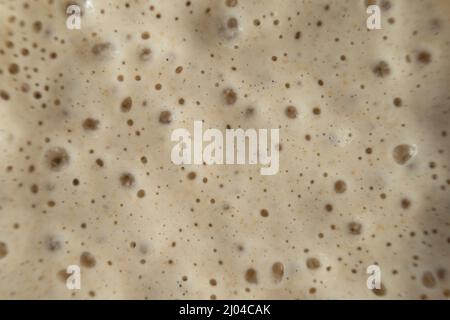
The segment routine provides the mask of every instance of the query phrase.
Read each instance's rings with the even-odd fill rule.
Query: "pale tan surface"
[[[76,1],[83,7],[82,30],[70,30],[65,27],[65,6],[71,1],[0,1],[0,139],[0,298],[134,298],[141,299],[202,298],[251,298],[274,299],[372,298],[445,299],[450,296],[450,154],[450,1],[395,0],[383,15],[383,30],[368,32],[365,28],[365,1],[249,1],[239,0],[237,7],[228,8],[223,1],[154,1],[120,1]],[[183,169],[170,163],[170,134],[174,128],[192,128],[193,120],[203,120],[208,127],[281,128],[280,173],[275,176],[260,176],[258,166],[188,166]],[[80,264],[80,257],[85,250],[95,256],[95,267],[82,266],[82,290],[70,293],[58,272],[72,264]],[[366,288],[366,268],[373,263],[380,264],[385,292],[379,297]],[[65,148],[70,160],[58,171],[52,170],[44,154],[54,147]],[[404,165],[395,163],[393,148],[403,144],[415,146],[417,154]],[[372,70],[380,61],[386,61],[391,73],[379,78]],[[232,105],[227,105],[221,92],[232,87],[239,99]],[[98,130],[90,131],[82,128],[86,117],[99,120]],[[131,173],[136,181],[131,187],[121,185],[120,174]],[[289,104],[297,107],[298,117],[290,120],[284,113]],[[285,271],[282,277],[272,274],[272,264],[282,262]],[[130,112],[121,112],[121,102],[129,95],[133,102]],[[334,183],[341,178],[348,187],[342,195],[335,192]],[[171,111],[171,124],[159,123],[160,112]],[[236,17],[239,30],[225,30],[229,17]],[[91,50],[98,43],[110,43],[99,56]],[[308,269],[307,260],[314,257],[321,263],[318,269]],[[145,62],[139,56],[146,47],[152,51]],[[362,229],[351,234],[351,222],[359,223]],[[256,270],[256,278],[244,276],[249,268]],[[402,99],[402,107],[394,106],[396,96]],[[196,180],[187,179],[190,171],[196,171]],[[269,217],[261,217],[260,210],[267,209]],[[142,39],[142,32],[149,32],[150,39]],[[146,190],[143,199],[137,196],[139,190]],[[314,115],[313,109],[320,108],[322,114]],[[254,108],[254,115],[248,115],[247,108]],[[95,159],[103,159],[103,168]]]

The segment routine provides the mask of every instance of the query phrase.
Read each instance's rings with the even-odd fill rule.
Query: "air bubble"
[[[431,272],[427,271],[428,272],[424,272],[421,279],[422,281],[422,283],[425,287],[430,289],[435,287],[436,285],[436,280],[434,276]]]
[[[344,180],[339,180],[335,182],[334,187],[335,192],[339,194],[345,193],[347,189],[347,185]]]
[[[348,229],[350,234],[355,235],[360,235],[362,231],[362,225],[360,223],[354,222],[352,222],[348,224]]]
[[[46,249],[52,252],[57,251],[59,251],[62,247],[62,245],[61,240],[54,236],[49,236],[45,238],[45,245]]]
[[[319,268],[320,268],[321,265],[319,260],[316,258],[308,258],[306,262],[306,264],[307,268],[311,270],[315,270]]]
[[[8,248],[6,243],[4,242],[0,242],[0,259],[1,259],[5,258],[8,254]]]
[[[403,144],[399,145],[394,148],[392,154],[394,159],[397,164],[402,165],[406,164],[410,159],[414,157],[417,151],[415,146]]]
[[[123,187],[129,188],[133,187],[135,183],[135,179],[133,175],[129,173],[125,173],[120,176],[120,182]]]
[[[147,47],[143,47],[145,48],[141,48],[139,54],[139,59],[142,61],[146,61],[150,60],[152,53],[151,49]]]
[[[264,209],[263,208],[260,212],[260,215],[263,217],[268,217],[269,215],[269,214],[268,210]]]
[[[91,50],[92,53],[97,56],[105,57],[109,56],[112,52],[113,51],[113,47],[112,43],[108,42],[102,42],[104,43],[99,43],[94,45]]]
[[[238,2],[238,0],[226,0],[225,2],[226,6],[232,8],[237,6]]]
[[[372,70],[376,76],[383,78],[384,77],[386,77],[391,74],[390,73],[391,71],[389,66],[387,62],[383,61],[380,61],[379,63],[374,66]]]
[[[47,166],[53,171],[60,171],[68,166],[70,158],[69,155],[65,149],[61,147],[53,147],[47,151],[45,155],[45,159],[47,163]]]
[[[232,105],[236,103],[237,99],[237,95],[233,89],[229,88],[228,88],[224,90],[223,93],[225,100],[225,101],[228,105]]]
[[[258,283],[257,272],[255,269],[251,268],[249,268],[245,273],[245,278],[247,282],[252,284],[256,284]]]
[[[284,267],[283,263],[279,262],[275,262],[272,266],[272,273],[274,277],[275,280],[279,282],[280,281],[283,279],[284,273]]]
[[[83,123],[83,127],[85,130],[92,131],[97,130],[99,125],[99,121],[95,119],[91,118],[87,118]]]
[[[159,122],[162,124],[170,124],[172,121],[172,116],[171,112],[166,110],[161,112],[159,118]]]
[[[96,266],[96,260],[94,256],[89,252],[86,251],[82,253],[80,257],[80,262],[81,266],[88,268],[92,268]]]
[[[287,106],[285,110],[285,114],[289,119],[293,119],[297,118],[298,114],[297,108],[293,106]]]
[[[121,106],[122,113],[123,112],[129,112],[131,110],[133,103],[132,99],[131,97],[127,97],[122,101]]]
[[[372,289],[372,292],[377,296],[381,297],[386,295],[387,291],[387,290],[384,284],[382,282],[379,289],[376,288]]]

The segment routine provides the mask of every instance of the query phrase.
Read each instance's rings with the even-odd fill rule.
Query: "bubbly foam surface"
[[[258,1],[231,0],[211,1],[104,1],[0,0],[0,298],[257,299],[389,298],[442,299],[450,298],[450,91],[450,2],[445,0],[407,1],[370,0]],[[258,166],[176,166],[170,161],[172,129],[191,129],[195,120],[204,120],[204,128],[280,128],[280,170],[276,176],[260,176]],[[382,30],[366,30],[366,6],[379,3],[382,15]],[[76,3],[82,10],[80,31],[66,28],[66,7]],[[67,290],[65,269],[70,265],[81,266],[81,290]],[[377,264],[381,269],[382,289],[368,290],[366,268]]]

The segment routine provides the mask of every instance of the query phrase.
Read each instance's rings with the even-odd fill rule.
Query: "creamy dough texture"
[[[67,299],[103,298],[124,299],[316,299],[341,298],[396,299],[448,299],[450,295],[450,2],[446,0],[283,0],[102,1],[0,0],[0,299],[36,298]],[[257,165],[174,165],[171,161],[171,132],[177,128],[192,129],[195,120],[202,120],[205,128],[280,128],[280,169],[277,175],[261,176]],[[366,7],[371,4],[381,5],[382,30],[368,31]],[[65,269],[70,265],[81,266],[81,290],[67,290]],[[80,30],[66,28],[66,8],[74,3],[82,9]],[[371,265],[380,266],[382,285],[380,290],[368,290],[366,269]]]

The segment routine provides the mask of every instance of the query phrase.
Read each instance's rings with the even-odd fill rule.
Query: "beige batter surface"
[[[80,299],[91,298],[134,299],[351,299],[449,299],[450,290],[450,1],[444,0],[282,0],[109,1],[0,0],[0,299]],[[277,175],[262,176],[257,165],[176,165],[171,162],[171,132],[178,128],[192,129],[195,120],[204,120],[204,128],[280,128],[280,168]],[[366,6],[377,3],[381,6],[382,30],[366,30]],[[67,290],[65,269],[70,265],[81,266],[81,290]],[[66,28],[66,7],[77,3],[82,10],[80,30]],[[366,269],[372,264],[381,267],[382,289],[368,290]]]

